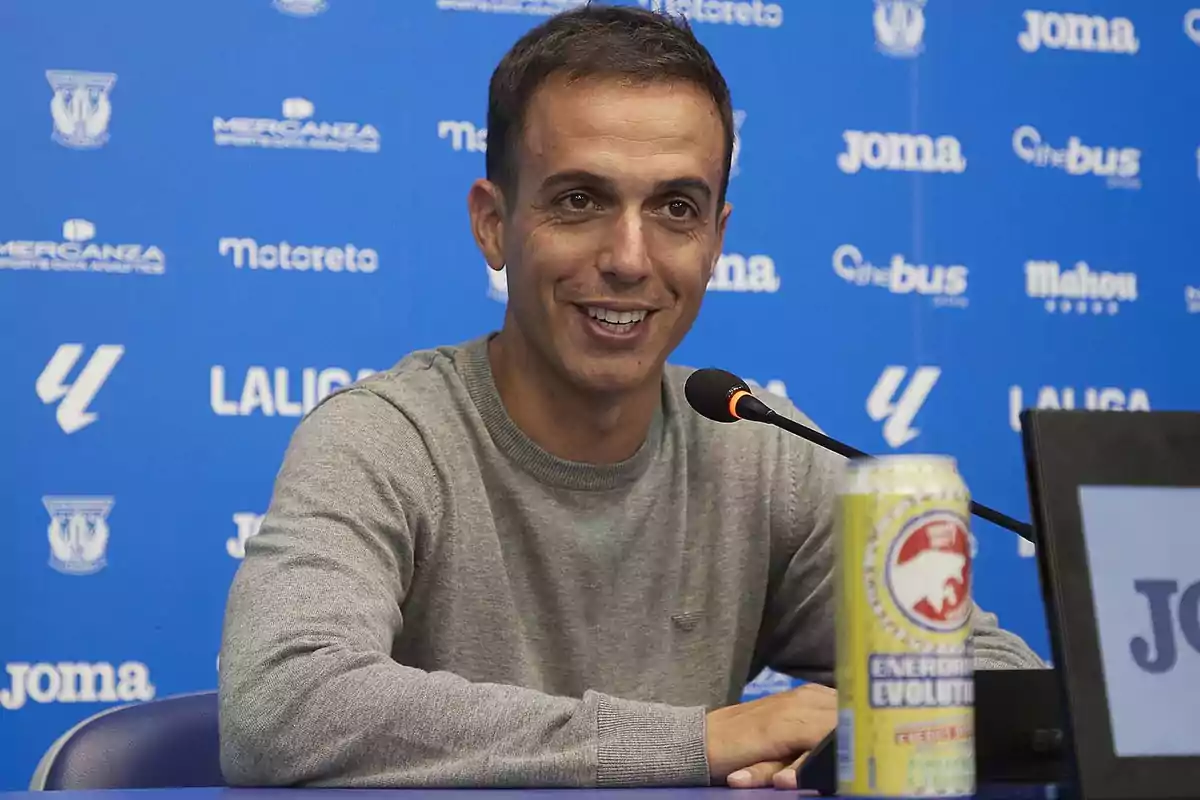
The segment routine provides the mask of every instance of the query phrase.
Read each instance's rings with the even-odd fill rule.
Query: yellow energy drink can
[[[973,655],[970,638],[972,571],[969,493],[952,457],[905,455],[851,461],[837,502],[837,587],[838,795],[856,797],[958,797],[975,792]]]

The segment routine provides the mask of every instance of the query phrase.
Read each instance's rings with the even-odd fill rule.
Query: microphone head
[[[693,409],[708,419],[719,422],[734,422],[741,418],[732,413],[731,402],[739,392],[749,393],[749,387],[741,378],[729,372],[714,368],[698,369],[687,378],[685,385],[685,398]]]

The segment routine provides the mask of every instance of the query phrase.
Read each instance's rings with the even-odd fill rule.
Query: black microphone
[[[752,394],[748,385],[734,374],[715,368],[698,369],[685,382],[685,397],[694,410],[710,420],[724,423],[747,420],[771,424],[829,450],[849,458],[874,458],[868,454],[800,424],[785,416],[777,413]],[[1032,543],[1035,539],[1032,526],[972,500],[970,504],[970,512],[1013,532]]]

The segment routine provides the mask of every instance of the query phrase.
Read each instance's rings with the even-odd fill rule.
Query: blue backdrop
[[[0,8],[0,375],[0,601],[5,609],[0,647],[0,789],[25,786],[41,752],[71,724],[114,703],[213,688],[226,589],[268,500],[284,448],[301,414],[332,387],[396,363],[408,350],[467,339],[500,325],[505,285],[490,278],[469,234],[465,197],[470,181],[484,172],[486,82],[496,62],[522,31],[572,0],[213,0],[203,3],[22,1]],[[868,451],[953,453],[977,499],[1028,519],[1015,411],[1022,407],[1200,408],[1200,236],[1200,2],[1065,0],[1038,4],[936,0],[645,1],[689,14],[731,82],[740,127],[727,249],[696,327],[674,357],[680,363],[723,366],[786,394],[827,430]],[[1048,656],[1034,561],[1013,535],[978,520],[977,600]],[[739,349],[729,330],[753,331],[760,346]],[[769,675],[748,694],[787,686]]]

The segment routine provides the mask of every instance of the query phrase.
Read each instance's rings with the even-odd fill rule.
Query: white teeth
[[[645,318],[647,314],[647,310],[623,311],[619,311],[597,307],[587,307],[587,312],[590,317],[602,321],[615,324],[627,324],[639,322]]]

